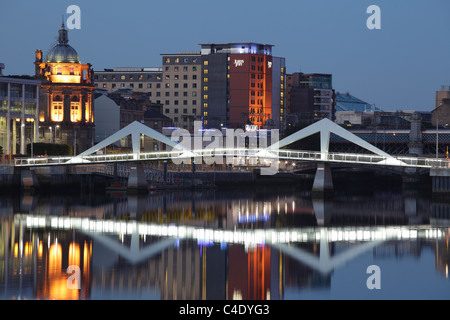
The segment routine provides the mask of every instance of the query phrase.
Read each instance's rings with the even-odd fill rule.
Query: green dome
[[[47,54],[47,63],[80,63],[80,59],[75,49],[68,45],[68,33],[63,24],[61,29],[59,31],[59,35],[58,44],[53,47]]]

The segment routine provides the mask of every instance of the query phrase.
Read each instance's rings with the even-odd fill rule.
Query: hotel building
[[[236,128],[243,128],[249,124],[258,129],[269,128],[283,128],[285,121],[285,59],[272,56],[272,45],[252,43],[227,43],[225,44],[201,44],[202,72],[201,90],[202,94],[201,106],[203,124],[205,128],[219,128],[223,127]]]

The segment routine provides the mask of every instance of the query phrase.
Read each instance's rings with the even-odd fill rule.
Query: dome
[[[47,54],[47,63],[80,63],[80,59],[75,49],[68,45],[68,33],[63,24],[61,29],[59,31],[59,35],[58,44],[53,47]]]
[[[66,44],[58,44],[50,50],[47,56],[47,63],[80,63],[80,59],[75,49],[73,49],[70,45]]]

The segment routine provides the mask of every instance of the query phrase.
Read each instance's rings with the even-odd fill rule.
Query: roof
[[[335,111],[353,111],[357,112],[378,111],[382,111],[381,109],[376,107],[366,102],[355,97],[348,93],[343,94],[341,93],[337,93],[335,99],[336,104],[335,107]]]
[[[144,111],[144,119],[161,119],[163,120],[172,121],[172,119],[168,117],[157,111],[151,109]]]

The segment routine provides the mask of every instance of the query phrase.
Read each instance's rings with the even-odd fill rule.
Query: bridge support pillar
[[[330,165],[325,163],[319,163],[317,169],[313,185],[312,192],[313,196],[331,196],[334,192],[334,188],[332,178]]]
[[[34,170],[27,169],[25,170],[21,170],[21,185],[22,189],[27,190],[33,190],[39,187],[39,183],[37,177],[37,176]]]
[[[131,165],[128,179],[127,192],[132,193],[141,193],[148,192],[148,183],[146,179],[143,165],[140,163],[135,164]]]

